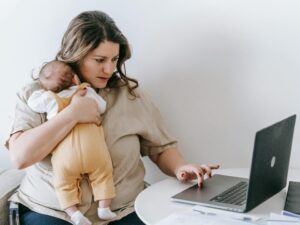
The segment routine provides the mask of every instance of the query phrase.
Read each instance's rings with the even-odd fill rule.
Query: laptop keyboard
[[[241,205],[245,204],[247,195],[248,182],[244,181],[242,181],[221,193],[209,200],[215,202],[231,204],[236,205]]]

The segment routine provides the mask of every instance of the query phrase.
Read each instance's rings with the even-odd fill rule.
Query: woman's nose
[[[115,69],[115,67],[114,63],[106,62],[108,63],[105,63],[103,68],[104,72],[104,73],[108,74],[112,74]]]

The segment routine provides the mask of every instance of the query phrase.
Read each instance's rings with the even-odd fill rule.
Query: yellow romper
[[[80,203],[80,193],[79,184],[83,174],[87,174],[93,191],[94,199],[96,201],[104,199],[109,199],[115,197],[115,190],[113,181],[112,166],[111,158],[104,138],[103,126],[98,126],[92,123],[87,123],[85,124],[77,124],[64,139],[60,142],[52,153],[51,163],[52,162],[54,177],[54,184],[61,207],[64,210],[69,207]],[[69,105],[74,94],[68,98],[62,98],[57,95],[52,93],[55,98],[58,105],[58,112],[62,111],[67,105]],[[77,91],[85,88],[87,84],[82,84],[78,86]]]

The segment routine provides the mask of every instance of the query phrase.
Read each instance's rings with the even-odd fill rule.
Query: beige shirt
[[[117,220],[134,211],[133,205],[136,197],[144,189],[144,180],[145,170],[141,160],[141,156],[156,154],[161,152],[171,147],[176,147],[176,141],[170,134],[166,128],[159,111],[154,105],[148,96],[139,89],[135,89],[139,97],[133,100],[133,97],[129,95],[126,87],[115,89],[106,89],[100,90],[99,94],[104,98],[107,103],[107,110],[102,116],[102,123],[105,133],[105,137],[112,159],[114,175],[114,182],[116,189],[116,196],[112,202],[111,207],[117,214]],[[60,208],[52,183],[52,175],[53,177],[50,154],[40,162],[33,165],[27,169],[27,174],[16,193],[12,196],[10,200],[20,202],[34,211],[53,216],[66,220],[70,222],[68,217]],[[18,94],[18,101],[16,105],[14,120],[11,131],[12,134],[18,131],[24,131],[38,126],[47,120],[44,114],[34,113],[27,105],[27,101],[32,92],[41,88],[38,82],[32,82],[21,90]],[[97,204],[93,202],[92,191],[85,178],[81,183],[82,199],[79,209],[96,225],[101,225],[108,224],[109,221],[100,221],[97,216]]]

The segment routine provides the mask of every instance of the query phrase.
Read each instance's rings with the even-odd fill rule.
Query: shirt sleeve
[[[33,93],[33,91],[40,89],[39,83],[38,85],[37,82],[33,82],[26,86],[20,91],[17,94],[17,98],[15,107],[14,112],[13,119],[11,127],[9,136],[6,141],[5,144],[6,147],[9,148],[8,143],[10,136],[15,133],[19,131],[25,131],[32,128],[36,127],[45,122],[46,118],[45,119],[45,114],[41,114],[33,111],[28,105],[28,100],[29,96]]]
[[[177,141],[168,129],[158,108],[153,103],[148,95],[144,93],[139,90],[139,96],[138,101],[140,101],[142,111],[140,120],[144,122],[144,128],[140,134],[141,152],[141,156],[157,154],[162,152],[170,148],[177,148]]]

